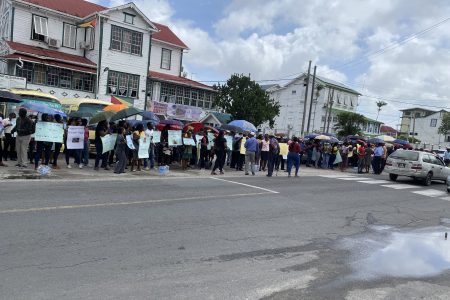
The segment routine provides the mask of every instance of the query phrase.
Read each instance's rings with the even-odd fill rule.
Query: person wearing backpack
[[[268,165],[268,173],[266,176],[268,177],[272,177],[273,174],[274,166],[276,159],[279,154],[279,145],[277,140],[274,136],[273,134],[269,134],[269,138],[270,138],[269,142],[269,146]]]

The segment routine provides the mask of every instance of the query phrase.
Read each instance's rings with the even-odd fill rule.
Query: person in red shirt
[[[366,151],[364,143],[362,143],[361,141],[360,146],[357,150],[358,156],[358,174],[362,174],[365,167],[365,155]]]
[[[291,177],[291,172],[293,164],[295,167],[295,177],[298,177],[298,173],[300,166],[300,156],[301,148],[297,137],[293,137],[292,141],[289,145],[287,159],[287,165],[288,177]]]

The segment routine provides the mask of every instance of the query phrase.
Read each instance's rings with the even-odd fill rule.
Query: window
[[[46,82],[46,69],[44,65],[40,65],[36,64],[35,63],[34,68],[33,83],[36,84],[44,85]]]
[[[63,88],[71,88],[71,84],[72,72],[69,70],[62,69],[61,68],[59,77],[60,83],[60,87]]]
[[[421,117],[421,113],[415,113],[415,118],[420,118]]]
[[[198,98],[198,91],[194,89],[192,89],[191,92],[192,97],[191,106],[198,106],[197,102]]]
[[[198,106],[203,108],[204,107],[205,93],[204,91],[200,90],[199,91],[199,97]]]
[[[48,19],[44,17],[33,15],[32,28],[32,39],[35,40],[45,41],[45,38],[48,37]]]
[[[64,22],[63,39],[63,46],[65,47],[72,48],[76,48],[76,47],[77,27],[73,25],[65,23]]]
[[[87,27],[86,30],[86,43],[90,45],[89,49],[92,50],[94,49],[95,39],[95,29],[91,27]]]
[[[124,21],[125,23],[134,24],[134,18],[135,16],[131,14],[125,13],[124,14]]]
[[[407,111],[409,112],[404,112],[405,117],[406,116],[410,116],[411,114],[411,112]]]
[[[111,42],[110,49],[117,50],[123,52],[132,54],[141,55],[143,34],[142,33],[130,30],[113,25],[111,27]]]
[[[167,98],[168,92],[168,85],[164,83],[161,83],[161,87],[160,100],[163,102],[168,102],[168,96]]]
[[[22,68],[16,67],[16,76],[26,78],[27,82],[30,83],[33,81],[33,64],[29,62],[24,62]]]
[[[293,95],[295,95],[296,94],[296,90],[292,90],[291,93]]]
[[[179,104],[183,104],[183,99],[184,91],[182,86],[177,86],[176,89],[176,103]]]
[[[82,89],[85,91],[93,92],[94,88],[94,75],[90,74],[84,74],[82,79],[83,81],[83,85]]]
[[[148,81],[147,84],[147,97],[151,100],[152,100],[153,92],[153,83],[152,81]]]
[[[170,85],[169,88],[169,102],[171,103],[175,103],[176,101],[175,96],[176,90],[175,85]]]
[[[184,105],[190,105],[191,93],[191,89],[186,87],[185,89],[184,87]]]
[[[437,125],[437,119],[431,119],[430,123],[430,127],[436,127]]]
[[[53,67],[48,67],[47,72],[47,85],[56,87],[59,86],[59,73],[57,68]]]
[[[107,93],[115,95],[129,97],[134,98],[138,98],[139,92],[139,76],[137,75],[130,74],[113,71],[109,71],[108,76],[108,82]]]
[[[171,53],[172,51],[168,49],[164,49],[163,47],[162,51],[161,60],[161,69],[165,69],[170,70],[171,66]]]
[[[72,88],[75,90],[82,90],[83,84],[82,74],[77,72],[75,72],[73,73],[72,82]]]

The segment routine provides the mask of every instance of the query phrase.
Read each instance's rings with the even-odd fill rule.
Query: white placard
[[[84,126],[68,126],[67,133],[67,149],[84,149]]]

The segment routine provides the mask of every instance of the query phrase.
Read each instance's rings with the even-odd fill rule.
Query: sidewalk
[[[158,167],[148,171],[130,172],[127,168],[125,174],[114,174],[112,169],[108,171],[102,169],[95,171],[92,165],[79,169],[77,165],[72,165],[72,169],[67,168],[64,160],[59,160],[60,169],[56,170],[52,169],[51,174],[42,176],[38,172],[34,170],[34,165],[29,165],[28,168],[19,168],[15,167],[15,161],[9,161],[5,162],[9,167],[0,167],[0,180],[29,179],[41,179],[48,180],[57,179],[59,180],[64,179],[69,180],[109,178],[133,178],[135,179],[151,177],[210,177],[211,170],[201,170],[192,168],[185,171],[181,170],[180,165],[175,163],[171,165],[169,173],[165,175],[158,174]],[[302,165],[299,172],[300,176],[314,176],[328,174],[343,174],[338,170],[333,170],[316,169]],[[244,171],[238,171],[225,167],[224,171],[225,175],[216,175],[219,177],[245,177]],[[273,174],[274,177],[287,177],[287,172],[281,170]],[[262,177],[266,176],[267,172],[257,172],[255,176]],[[347,172],[354,173],[350,167]]]

